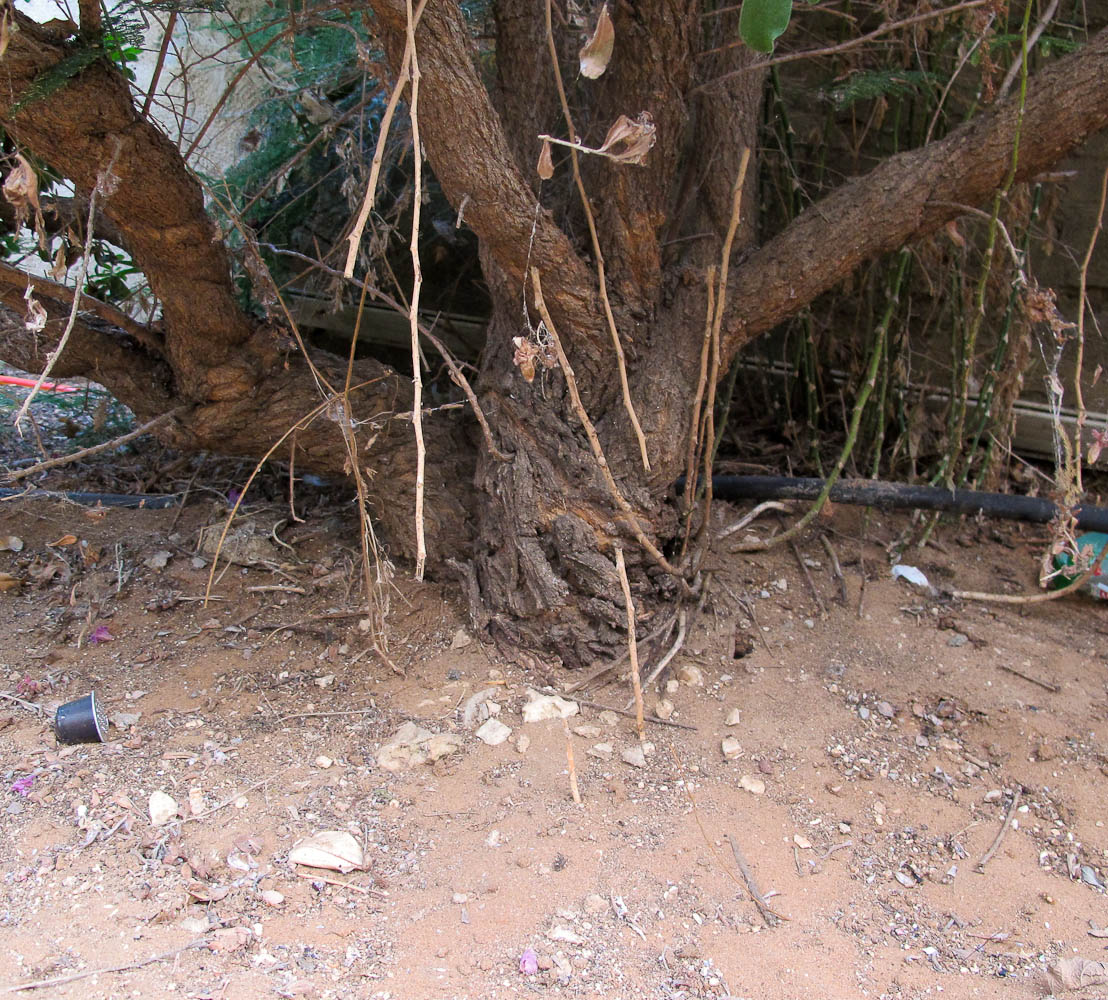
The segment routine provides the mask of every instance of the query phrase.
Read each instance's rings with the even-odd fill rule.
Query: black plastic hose
[[[74,491],[28,490],[5,488],[0,490],[0,500],[18,497],[25,497],[29,499],[61,499],[89,506],[155,509],[164,509],[178,504],[182,498],[178,495],[133,495],[78,492]]]
[[[1057,506],[1050,500],[1016,495],[958,489],[900,484],[873,480],[844,479],[834,483],[829,498],[832,502],[872,506],[882,509],[907,508],[944,511],[972,515],[980,513],[991,517],[1047,523],[1057,515]],[[756,500],[782,499],[815,500],[826,485],[822,479],[767,476],[712,476],[713,493],[716,497],[729,500],[747,499]],[[1087,530],[1108,531],[1108,507],[1082,506],[1077,509],[1078,527]],[[683,482],[679,482],[678,489],[683,489]]]

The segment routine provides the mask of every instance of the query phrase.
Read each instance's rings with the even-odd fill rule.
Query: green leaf
[[[792,10],[792,0],[744,0],[740,14],[739,29],[742,40],[751,48],[758,52],[769,53],[773,52],[775,40],[782,35],[788,27]]]

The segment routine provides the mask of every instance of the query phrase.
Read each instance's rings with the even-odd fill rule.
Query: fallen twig
[[[624,650],[615,658],[599,667],[586,677],[569,684],[563,689],[563,693],[568,694],[580,690],[619,667],[623,662],[629,658],[629,650]],[[661,626],[643,638],[640,644],[646,644],[667,635],[677,618],[677,614],[670,614]]]
[[[777,501],[766,501],[759,504],[741,518],[734,524],[729,526],[718,533],[717,540],[721,540],[741,530],[762,514],[770,510],[788,512],[789,508],[787,504]]]
[[[985,865],[993,858],[999,849],[1004,838],[1011,825],[1019,806],[1022,794],[1022,787],[1017,785],[1012,802],[1006,814],[1001,828],[998,832],[991,846],[982,857],[975,867],[975,871],[980,874],[984,874]]]
[[[778,913],[771,908],[759,889],[749,868],[748,864],[735,839],[728,833],[727,838],[730,844],[736,864],[750,894],[767,926],[772,928],[776,926],[776,920],[788,921],[788,917]]]
[[[45,714],[45,709],[41,706],[25,700],[6,692],[0,692],[0,699],[14,703],[36,714],[40,715]]]
[[[185,407],[177,407],[158,416],[139,427],[115,439],[92,446],[73,453],[41,462],[27,468],[9,473],[8,479],[13,482],[59,466],[75,462],[102,452],[114,449],[151,431],[183,411]]]
[[[998,665],[1001,669],[1042,688],[1052,693],[1059,693],[1062,688],[1058,685],[1035,677],[1009,665],[1002,663]]]
[[[809,570],[800,552],[795,540],[790,540],[790,548],[798,565],[801,570],[810,591],[822,615],[826,616],[827,612],[827,608],[817,588]]]
[[[0,992],[11,993],[66,984],[94,976],[130,971],[172,958],[176,957],[186,951],[206,946],[209,940],[205,938],[197,938],[183,946],[136,961],[116,966],[90,969],[63,976],[4,987]]]
[[[388,898],[388,893],[384,891],[361,886],[326,876],[318,873],[298,872],[298,878],[308,879],[351,890],[364,895],[372,895],[384,898]]]
[[[582,705],[602,711],[610,711],[625,717],[636,718],[636,713],[631,711],[579,698],[574,696],[573,700]],[[644,714],[643,718],[645,722],[649,722],[660,725],[683,729],[696,732],[696,727],[691,725],[661,718],[653,715]]]
[[[678,614],[678,634],[672,646],[662,657],[647,677],[643,685],[648,688],[668,665],[683,645],[685,640],[687,624],[687,614],[685,609],[681,609]]]
[[[275,772],[268,776],[235,793],[230,797],[216,805],[200,813],[184,817],[183,823],[204,819],[234,803],[240,797],[266,784],[278,776],[282,772]]]
[[[638,736],[641,743],[645,739],[644,712],[642,689],[637,652],[635,610],[630,589],[622,548],[616,544],[615,549],[615,560],[625,601],[628,636],[628,646],[631,668],[631,678]]]
[[[568,769],[570,789],[573,800],[578,806],[582,802],[579,790],[572,743],[572,739],[567,719],[563,717],[562,722],[566,740],[567,765]]]
[[[820,540],[826,552],[831,563],[832,573],[838,584],[839,588],[839,599],[841,604],[846,604],[848,597],[847,589],[843,572],[836,552],[830,540],[826,534],[820,534]]]
[[[247,592],[252,593],[278,592],[285,593],[293,593],[301,595],[306,595],[307,591],[304,587],[293,585],[286,585],[271,584],[267,585],[257,585],[248,587]]]

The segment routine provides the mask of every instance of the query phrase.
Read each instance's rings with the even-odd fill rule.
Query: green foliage
[[[929,88],[940,88],[941,80],[937,73],[918,70],[896,69],[864,70],[851,75],[846,82],[831,89],[828,94],[838,111],[851,107],[855,102],[883,97],[904,97],[921,95]]]
[[[744,0],[740,14],[739,29],[741,38],[750,48],[763,53],[771,53],[777,40],[788,27],[792,12],[793,0]]]

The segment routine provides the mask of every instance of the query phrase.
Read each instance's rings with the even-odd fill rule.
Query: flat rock
[[[490,746],[496,746],[505,742],[511,734],[512,729],[495,718],[490,718],[477,729],[475,736]]]

